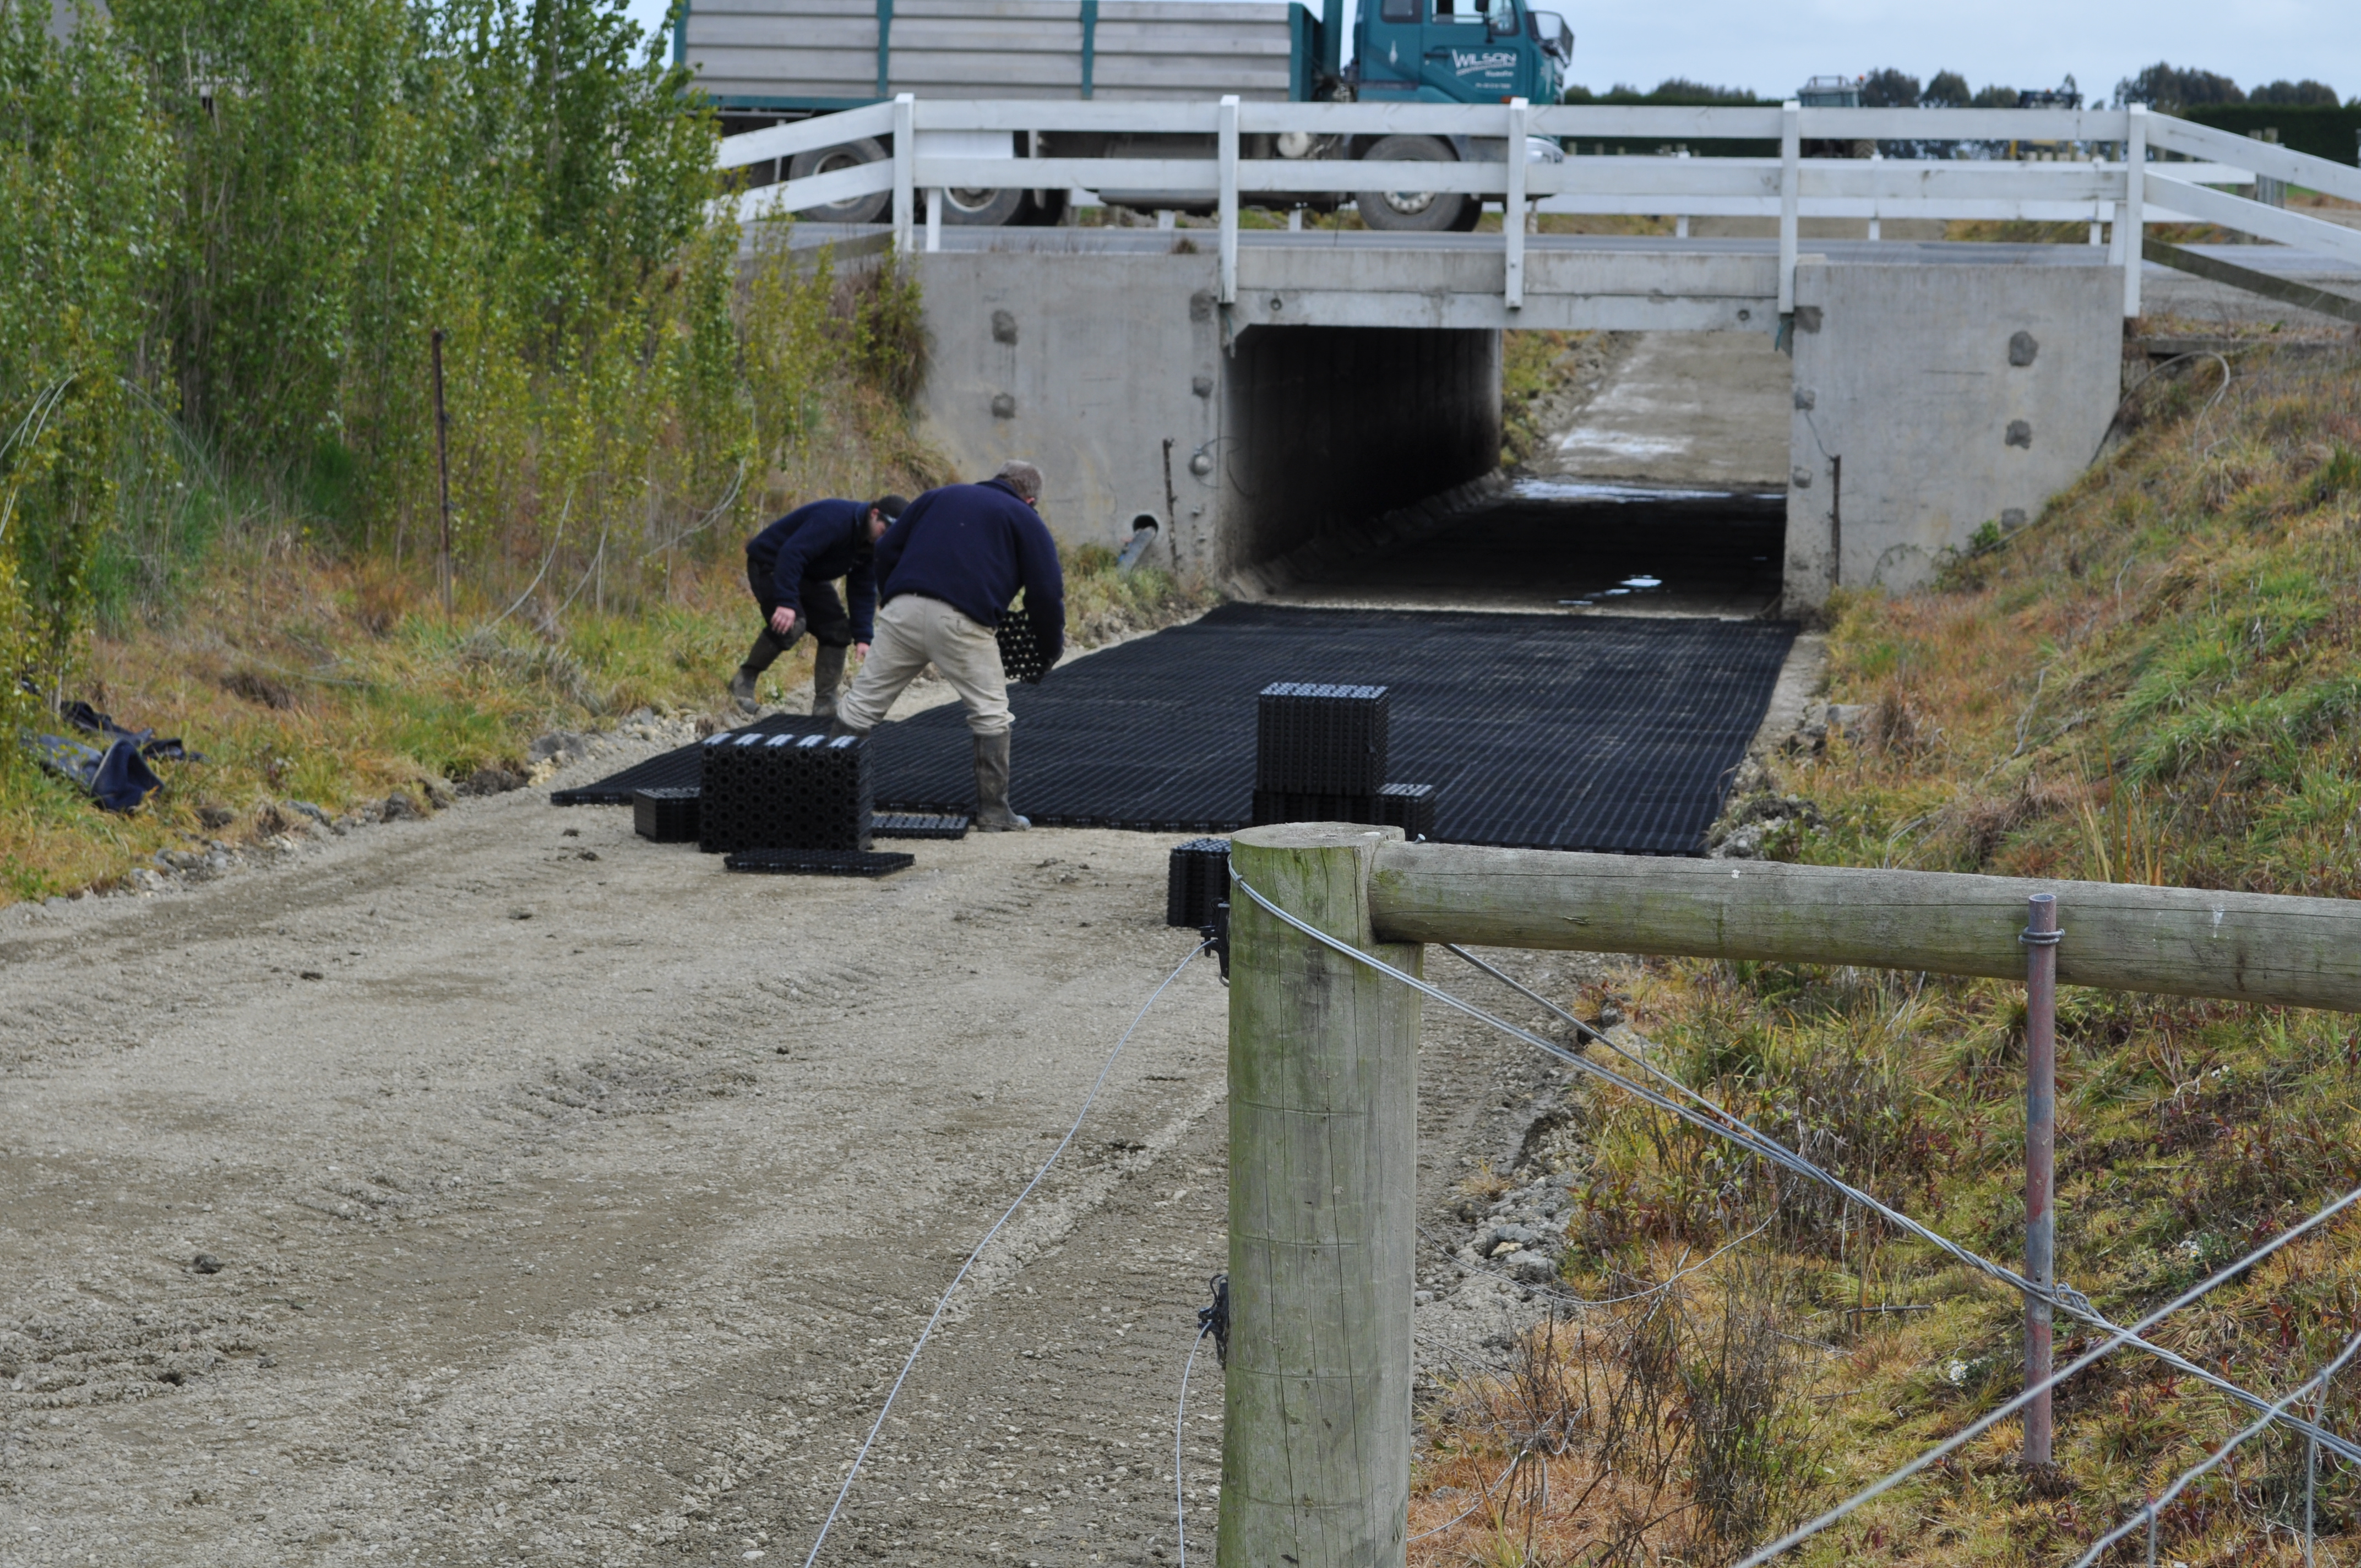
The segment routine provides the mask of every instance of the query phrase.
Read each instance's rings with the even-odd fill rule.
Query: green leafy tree
[[[1922,105],[1931,107],[1966,107],[1971,103],[1972,93],[1964,77],[1956,71],[1941,71],[1935,73],[1927,82],[1920,96]]]
[[[1861,104],[1866,107],[1916,107],[1922,102],[1919,79],[1897,69],[1887,68],[1872,71],[1863,79],[1861,88]]]
[[[0,705],[18,703],[20,675],[54,690],[91,616],[92,566],[115,502],[114,471],[130,423],[143,413],[125,382],[151,323],[150,290],[159,255],[167,159],[138,80],[114,49],[103,18],[86,12],[64,38],[51,37],[49,0],[0,0]]]
[[[2281,79],[2254,89],[2247,100],[2251,103],[2274,105],[2334,108],[2340,106],[2341,101],[2335,91],[2327,84],[2310,79],[2293,82]]]
[[[2176,68],[2161,60],[2132,76],[2119,81],[2114,93],[2119,104],[2142,104],[2161,111],[2220,104],[2238,104],[2247,101],[2245,93],[2230,77],[2202,70]]]

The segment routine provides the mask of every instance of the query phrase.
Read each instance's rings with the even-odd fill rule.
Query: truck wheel
[[[1016,221],[1020,208],[1025,204],[1026,192],[1022,189],[1004,190],[948,188],[943,192],[942,220],[948,225],[980,226],[1005,226]],[[926,200],[921,194],[917,210],[923,221]]]
[[[1355,203],[1365,224],[1371,230],[1406,232],[1452,232],[1459,227],[1469,209],[1480,212],[1480,204],[1474,197],[1459,192],[1367,191],[1356,193]],[[1440,139],[1426,136],[1395,135],[1380,138],[1362,155],[1366,160],[1456,162],[1450,147]]]
[[[842,145],[797,154],[789,160],[788,179],[799,179],[882,160],[888,155],[876,138],[862,137]],[[824,206],[802,210],[797,216],[813,221],[865,225],[881,221],[891,203],[891,192],[873,192]]]

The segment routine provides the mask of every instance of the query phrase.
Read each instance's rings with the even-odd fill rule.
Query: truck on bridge
[[[928,97],[1196,102],[1230,93],[1247,101],[1469,104],[1558,101],[1574,39],[1563,17],[1523,0],[1371,0],[1358,8],[1346,62],[1342,0],[1323,0],[1323,13],[1273,0],[694,0],[675,14],[674,58],[693,67],[730,135],[863,105],[908,91]],[[929,133],[929,151],[972,157],[1170,159],[1210,158],[1208,138],[1185,135],[1019,131]],[[1398,134],[1319,136],[1288,132],[1250,137],[1244,157],[1407,161],[1502,160],[1510,152],[1499,139]],[[1371,229],[1425,231],[1473,230],[1482,199],[1460,192],[1367,191],[1350,197]],[[1057,224],[1065,213],[1066,190],[946,190],[942,220],[961,225]],[[862,137],[752,170],[755,184],[817,175],[889,156],[889,137]],[[1103,201],[1145,209],[1209,211],[1204,195],[1105,190]],[[873,192],[803,214],[808,218],[853,224],[879,221],[889,196]],[[1267,207],[1334,210],[1337,194],[1278,192],[1250,198]],[[1556,145],[1533,144],[1519,155],[1554,161]],[[933,135],[960,143],[935,148]]]

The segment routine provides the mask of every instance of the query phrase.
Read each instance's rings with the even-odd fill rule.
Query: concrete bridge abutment
[[[1335,289],[1323,295],[1312,252],[1253,258],[1294,282],[1250,282],[1224,320],[1213,256],[1027,247],[939,252],[917,258],[933,361],[920,406],[926,435],[964,478],[986,476],[1009,455],[1031,457],[1047,475],[1043,515],[1062,543],[1122,546],[1143,518],[1160,531],[1146,558],[1197,583],[1234,584],[1255,569],[1483,476],[1499,461],[1500,331],[1514,325],[1762,331],[1774,319],[1767,258],[1616,252],[1588,269],[1557,257],[1564,289],[1513,313],[1477,289],[1473,253],[1339,251]],[[1896,247],[1890,256],[1806,257],[1797,270],[1782,614],[1810,618],[1841,587],[1906,591],[1923,586],[1987,523],[2020,527],[2087,467],[2112,418],[2121,380],[2120,272],[2076,247],[2016,247],[1988,258],[1957,247]],[[1441,284],[1414,287],[1429,261]]]
[[[1062,544],[1125,544],[1141,516],[1156,520],[1161,533],[1146,558],[1194,580],[1220,582],[1312,540],[1449,489],[1494,468],[1500,450],[1499,335],[1498,329],[1257,324],[1225,334],[1211,257],[967,252],[922,255],[920,280],[932,359],[920,406],[927,437],[966,478],[984,477],[1008,456],[1028,456],[1045,469],[1044,517]]]
[[[2121,395],[2121,274],[2106,266],[1963,261],[1905,264],[1807,262],[1797,269],[1784,613],[1814,616],[1839,587],[1905,591],[1924,586],[1989,522],[2008,532],[2036,518],[2049,499],[2073,483],[2094,457]]]

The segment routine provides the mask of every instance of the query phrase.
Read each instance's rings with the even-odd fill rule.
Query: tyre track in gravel
[[[847,1429],[898,1354],[870,1343],[881,1305],[928,1299],[1078,1102],[1113,1036],[1187,942],[1160,926],[1163,841],[1119,834],[1048,833],[928,846],[920,870],[879,885],[725,877],[691,851],[638,844],[619,812],[559,812],[522,796],[470,804],[431,822],[362,831],[281,869],[161,899],[100,901],[6,927],[0,1178],[17,1197],[0,1222],[0,1560],[253,1563],[414,1556],[438,1562],[677,1560],[739,1476],[795,1461],[819,1425]],[[1204,1111],[1202,1093],[1140,1069],[1110,1079],[1109,1142],[1150,1144]],[[1119,1161],[1100,1157],[1055,1180],[1021,1245],[1043,1245],[1122,1181]],[[1219,1059],[1220,990],[1168,995],[1166,1052]],[[188,1271],[199,1249],[225,1260],[219,1275]]]
[[[919,868],[878,884],[721,876],[708,859],[633,839],[623,812],[557,809],[521,794],[313,847],[283,866],[175,894],[0,917],[0,1563],[721,1563],[801,1551],[941,1286],[1065,1129],[1116,1036],[1191,942],[1162,926],[1163,837],[1052,830],[921,846]],[[972,1279],[906,1389],[830,1560],[1154,1561],[1170,1548],[1170,1401],[1206,1276],[1222,1265],[1224,992],[1209,962],[1181,977],[1141,1029],[1072,1150]],[[1464,1149],[1511,1151],[1523,1124],[1493,1097],[1532,1073],[1514,1048],[1430,1017],[1422,1072],[1422,1205],[1439,1213]],[[1213,1421],[1191,1478],[1210,1541]],[[1205,1359],[1193,1408],[1217,1414],[1220,1377]]]

